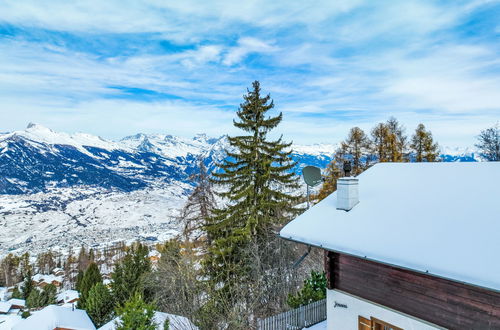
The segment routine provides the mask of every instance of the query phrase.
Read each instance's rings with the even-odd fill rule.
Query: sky
[[[419,122],[424,123],[441,145],[466,147],[473,145],[478,132],[500,121],[500,1],[352,0],[275,1],[206,1],[52,0],[1,0],[0,5],[0,131],[22,130],[31,121],[59,131],[92,133],[112,140],[136,133],[163,133],[189,137],[201,132],[214,136],[239,133],[232,124],[243,95],[254,80],[259,80],[265,93],[270,93],[276,105],[272,114],[283,112],[283,121],[274,133],[297,143],[336,143],[345,138],[350,128],[357,126],[368,132],[377,123],[394,116],[412,133]]]

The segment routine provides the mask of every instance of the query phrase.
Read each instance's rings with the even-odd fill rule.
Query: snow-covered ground
[[[0,255],[10,252],[21,253],[28,250],[31,254],[52,249],[66,253],[70,247],[74,250],[83,245],[96,247],[119,241],[131,241],[139,239],[150,241],[164,241],[178,234],[180,230],[179,225],[175,220],[179,207],[183,205],[185,198],[185,187],[175,185],[162,188],[155,188],[126,192],[103,191],[95,188],[57,188],[48,193],[40,193],[28,195],[0,195]]]

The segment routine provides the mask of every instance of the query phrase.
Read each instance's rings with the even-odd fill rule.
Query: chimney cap
[[[345,160],[347,161],[344,161],[343,165],[343,169],[345,174],[345,176],[350,176],[350,173],[352,169],[351,162],[349,160]]]

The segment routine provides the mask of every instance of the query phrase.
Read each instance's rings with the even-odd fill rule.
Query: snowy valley
[[[21,253],[25,251],[35,253],[52,249],[65,253],[68,249],[83,246],[98,247],[118,241],[163,241],[178,234],[182,227],[175,218],[192,188],[189,177],[197,171],[199,159],[203,161],[209,170],[216,170],[216,163],[225,157],[225,149],[228,145],[226,137],[211,138],[201,133],[190,140],[165,134],[139,134],[127,137],[115,142],[84,133],[70,134],[57,132],[37,124],[30,124],[25,130],[0,134],[0,256],[9,252]],[[331,144],[293,145],[293,159],[298,162],[294,172],[298,172],[304,165],[313,165],[323,168],[331,161],[337,145]],[[476,161],[477,157],[473,150],[463,150],[455,148],[444,148],[443,159],[447,161]]]

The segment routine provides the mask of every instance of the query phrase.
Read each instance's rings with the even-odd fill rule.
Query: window
[[[383,321],[373,317],[370,319],[365,318],[359,315],[358,320],[358,330],[403,330],[402,328],[395,326]]]

